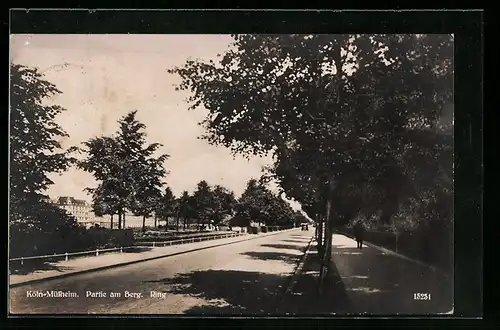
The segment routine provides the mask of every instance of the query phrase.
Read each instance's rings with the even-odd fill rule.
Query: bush
[[[250,226],[248,227],[247,228],[247,232],[250,234],[257,234],[259,233],[259,229],[258,227]]]
[[[115,247],[121,247],[130,246],[134,245],[134,238],[133,231],[129,229],[124,229],[126,230],[110,230],[110,237],[109,235],[110,243]]]
[[[44,255],[55,254],[59,253],[80,251],[86,249],[91,245],[91,241],[86,234],[86,229],[78,226],[73,226],[61,227],[51,231],[46,231],[31,227],[24,224],[14,224],[10,226],[10,248],[9,252],[10,258]]]
[[[133,233],[131,229],[119,230],[120,229],[92,228],[88,229],[78,226],[58,229],[52,232],[34,231],[23,229],[13,225],[10,230],[10,258],[45,255],[58,254],[85,251],[100,248],[109,248],[127,246],[133,245],[134,241]]]

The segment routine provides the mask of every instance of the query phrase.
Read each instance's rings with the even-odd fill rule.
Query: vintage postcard
[[[11,34],[10,43],[9,307],[11,315],[40,314],[144,314],[209,316],[328,315],[437,315],[453,312],[453,208],[454,36],[450,34],[238,34],[234,35],[196,34]]]

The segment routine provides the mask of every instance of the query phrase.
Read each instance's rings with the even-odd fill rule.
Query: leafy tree
[[[166,173],[162,163],[169,157],[165,154],[154,158],[154,154],[161,145],[157,143],[147,145],[146,140],[145,125],[139,122],[136,118],[137,111],[133,111],[119,119],[119,129],[116,136],[94,138],[84,143],[87,157],[79,163],[79,167],[88,172],[92,173],[97,180],[106,183],[107,192],[113,195],[116,202],[114,206],[119,217],[118,226],[122,229],[122,220],[127,209],[135,213],[143,216],[143,222],[145,226],[145,218],[155,210],[161,193],[162,179]]]
[[[10,241],[11,253],[18,254],[29,254],[46,251],[42,247],[57,239],[63,247],[69,243],[68,236],[61,242],[60,232],[75,232],[79,229],[74,218],[53,205],[44,201],[44,191],[53,183],[48,176],[53,173],[60,173],[66,170],[75,161],[71,155],[73,148],[64,151],[59,141],[68,135],[55,121],[56,116],[65,110],[59,106],[50,104],[50,98],[61,93],[53,84],[43,79],[43,75],[35,69],[16,64],[10,64],[10,118],[9,157],[9,219],[11,240]]]
[[[240,198],[236,207],[236,215],[232,225],[249,226],[253,221],[266,226],[288,226],[293,224],[294,212],[290,205],[281,196],[270,191],[265,182],[261,180],[252,179],[247,182],[246,189]]]
[[[135,215],[143,217],[142,231],[145,232],[146,228],[146,218],[150,216],[157,208],[162,196],[159,187],[154,187],[149,186],[151,182],[145,182],[147,183],[142,183],[143,185],[137,192],[134,197],[131,208]]]
[[[426,169],[444,169],[445,159],[450,162],[451,149],[440,136],[443,129],[439,123],[443,109],[453,105],[453,36],[445,35],[234,35],[234,45],[224,53],[218,63],[187,60],[186,65],[169,70],[183,79],[178,89],[191,91],[190,110],[203,105],[209,112],[202,124],[207,132],[204,136],[210,143],[224,145],[235,153],[261,155],[271,153],[276,163],[271,172],[289,196],[305,204],[308,210],[324,209],[321,213],[328,219],[325,257],[330,258],[332,225],[345,223],[362,211],[370,213],[381,210],[381,223],[388,223],[398,211],[400,205],[415,196],[424,196],[436,182],[436,176],[421,176],[422,170],[409,159],[430,164]]]
[[[186,229],[186,225],[190,223],[192,219],[194,219],[195,218],[197,214],[196,209],[196,204],[194,199],[192,195],[191,197],[187,191],[183,191],[181,195],[178,200],[179,210],[179,216],[183,219],[184,229]]]
[[[110,215],[110,228],[113,229],[113,216],[118,213],[119,199],[111,184],[111,181],[105,180],[96,188],[87,188],[86,191],[92,194],[92,208],[96,216]]]
[[[162,199],[161,187],[163,186],[163,182],[161,182],[161,178],[165,175],[166,172],[163,167],[163,162],[167,156],[165,155],[157,159],[147,159],[144,163],[136,165],[145,167],[139,171],[144,174],[136,182],[136,191],[131,204],[131,208],[135,214],[143,217],[143,231],[145,231],[145,223],[146,217],[150,216],[157,208]]]
[[[269,215],[268,219],[265,221],[266,226],[274,226],[274,225],[286,227],[293,226],[295,220],[294,213],[293,209],[288,202],[284,200],[281,196],[277,194],[272,193],[268,195]]]
[[[168,220],[170,216],[176,215],[176,220],[177,230],[179,230],[179,222],[178,205],[178,201],[175,197],[170,187],[166,187],[164,192],[157,206],[157,215],[161,221],[165,221],[166,224],[168,224]]]
[[[250,226],[252,221],[258,221],[262,220],[262,210],[264,209],[265,205],[264,197],[263,196],[264,192],[262,188],[259,184],[257,180],[252,179],[247,182],[247,186],[245,190],[242,194],[238,201],[235,220],[232,225],[246,226],[244,227]]]
[[[84,147],[79,150],[87,155],[85,159],[78,161],[78,167],[83,170],[92,174],[96,180],[101,182],[97,188],[92,188],[88,187],[84,190],[92,194],[93,198],[94,211],[100,212],[100,209],[105,209],[107,214],[111,215],[118,214],[118,228],[122,229],[122,212],[127,206],[127,201],[123,199],[129,192],[122,182],[122,171],[125,165],[125,161],[118,156],[119,145],[116,139],[112,136],[106,137],[102,136],[93,138],[83,143]],[[109,204],[104,206],[101,202],[107,204]]]
[[[116,139],[119,146],[117,153],[119,158],[126,161],[126,166],[122,170],[122,183],[127,190],[127,194],[123,196],[126,203],[126,207],[135,213],[143,216],[143,230],[145,230],[145,218],[153,212],[161,194],[160,190],[163,184],[161,180],[166,174],[163,164],[169,156],[167,154],[163,154],[156,158],[153,155],[161,145],[160,143],[146,144],[146,140],[145,125],[139,122],[136,118],[137,111],[132,111],[120,119],[119,123],[120,127]]]
[[[216,226],[218,226],[227,216],[231,216],[233,214],[236,203],[236,199],[234,195],[234,192],[230,191],[226,188],[219,185],[216,185],[211,195],[211,210],[212,212],[210,216]]]
[[[406,188],[405,179],[397,165],[400,161],[396,151],[405,147],[397,142],[404,138],[412,140],[417,139],[415,132],[406,128],[410,122],[433,123],[443,105],[451,101],[452,55],[452,37],[445,35],[394,36],[380,35],[324,35],[308,36],[300,35],[278,36],[236,35],[233,50],[228,50],[218,64],[188,61],[185,66],[171,70],[183,78],[180,89],[192,90],[191,105],[193,109],[202,103],[210,112],[203,124],[208,132],[204,137],[211,142],[228,146],[235,152],[260,154],[272,151],[278,160],[291,168],[288,181],[294,182],[302,173],[317,177],[326,187],[334,174],[338,190],[352,181],[351,173],[362,173],[363,180],[357,180],[360,184],[370,180],[389,198],[383,198],[391,204]],[[291,152],[300,155],[301,161],[292,163],[288,161]],[[388,170],[385,164],[392,164]],[[375,183],[376,177],[383,177]],[[390,182],[397,182],[389,188]]]
[[[10,149],[10,174],[9,179],[10,185],[10,213],[11,221],[18,221],[28,214],[35,215],[37,210],[31,210],[33,205],[39,205],[38,202],[44,197],[43,192],[54,182],[47,176],[52,173],[60,173],[66,170],[75,160],[70,155],[74,148],[63,151],[59,140],[69,135],[56,123],[55,118],[59,114],[66,110],[57,105],[49,105],[50,98],[61,93],[53,84],[43,79],[43,75],[38,70],[15,64],[10,65]]]
[[[197,187],[193,194],[193,200],[195,204],[196,216],[197,223],[199,231],[201,229],[201,225],[209,222],[212,214],[214,213],[213,202],[213,193],[211,188],[208,183],[204,179],[197,184]]]

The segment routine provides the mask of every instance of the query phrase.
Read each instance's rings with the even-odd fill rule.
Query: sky
[[[189,92],[175,91],[174,85],[180,83],[180,77],[166,73],[169,67],[181,65],[189,58],[213,59],[228,48],[231,41],[230,35],[11,35],[10,59],[14,63],[38,68],[45,75],[45,79],[55,84],[62,93],[50,101],[67,109],[55,119],[70,136],[62,141],[63,147],[80,146],[82,142],[99,135],[110,135],[117,131],[119,118],[133,110],[138,110],[137,119],[146,125],[148,143],[158,142],[163,145],[158,152],[171,155],[164,165],[170,172],[165,180],[178,197],[184,189],[192,193],[198,181],[205,180],[211,185],[220,184],[232,190],[239,196],[243,191],[249,178],[260,178],[262,166],[270,163],[270,159],[252,158],[249,162],[242,157],[233,158],[228,149],[209,145],[206,141],[197,139],[203,132],[203,128],[197,125],[204,117],[204,111],[188,111],[185,100]],[[73,168],[63,174],[50,176],[54,183],[47,193],[52,197],[69,196],[90,201],[90,197],[82,190],[86,187],[95,187],[97,183],[91,175],[80,170]],[[292,202],[292,206],[297,209],[299,204]]]

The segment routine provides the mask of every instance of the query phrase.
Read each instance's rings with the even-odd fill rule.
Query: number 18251
[[[414,292],[413,297],[414,300],[427,301],[431,300],[431,294],[429,293],[415,293]]]

